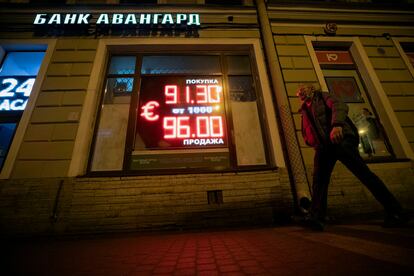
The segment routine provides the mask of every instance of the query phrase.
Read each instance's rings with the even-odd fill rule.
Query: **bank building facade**
[[[304,143],[301,133],[300,103],[294,92],[302,84],[312,84],[341,98],[348,104],[350,117],[360,134],[359,152],[373,170],[409,211],[413,208],[414,182],[414,1],[337,1],[217,0],[75,1],[0,1],[0,215],[1,231],[8,234],[78,233],[192,228],[243,225],[270,225],[284,222],[295,213],[306,212],[311,198],[313,150]],[[328,195],[329,215],[340,218],[352,215],[381,212],[381,208],[366,188],[339,162],[334,169]]]

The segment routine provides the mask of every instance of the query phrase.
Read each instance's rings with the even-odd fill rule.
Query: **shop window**
[[[44,55],[44,52],[6,52],[2,60],[0,71],[0,169],[3,166],[17,126],[29,99],[32,89]]]
[[[413,67],[414,69],[414,43],[401,43],[402,49],[403,47],[404,52],[408,58],[408,59],[410,63]]]
[[[348,104],[349,110],[348,115],[358,129],[360,141],[358,148],[361,155],[365,160],[379,160],[392,157],[392,151],[387,138],[383,127],[371,102],[369,93],[360,76],[351,54],[348,50],[341,47],[317,47],[316,54],[323,73],[326,84],[330,93],[334,94]]]
[[[104,94],[94,141],[93,152],[89,166],[89,172],[116,171],[126,173],[130,172],[160,170],[185,170],[189,169],[222,170],[241,169],[267,165],[262,129],[255,85],[249,55],[233,55],[224,53],[206,54],[192,55],[173,55],[151,54],[128,56],[112,56],[109,63]],[[128,87],[120,92],[117,84]]]

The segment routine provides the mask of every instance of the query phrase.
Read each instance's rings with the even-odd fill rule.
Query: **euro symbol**
[[[142,111],[142,112],[140,115],[149,121],[154,121],[158,120],[159,116],[160,115],[154,114],[154,109],[155,107],[159,107],[159,103],[155,101],[150,101],[145,104],[145,105],[141,107]]]

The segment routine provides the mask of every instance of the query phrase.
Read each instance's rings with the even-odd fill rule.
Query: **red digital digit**
[[[210,137],[209,122],[209,117],[207,116],[197,116],[196,119],[197,137]]]
[[[177,85],[166,85],[165,88],[165,95],[166,99],[165,103],[168,104],[177,104],[178,100],[178,89]]]
[[[190,137],[190,133],[189,118],[188,116],[182,116],[177,118],[177,137],[180,138],[186,138]]]
[[[177,137],[177,131],[176,133],[177,125],[177,118],[175,117],[164,117],[163,123],[164,133],[164,138],[167,139],[173,139]]]
[[[196,99],[197,103],[207,103],[208,101],[207,89],[207,85],[197,85],[196,88]]]
[[[186,103],[190,103],[190,99],[191,101],[190,96],[190,87],[188,86],[186,86]]]
[[[223,137],[224,135],[223,130],[223,126],[222,117],[220,116],[211,116],[210,119],[210,133],[211,137]]]
[[[220,103],[221,99],[221,97],[220,95],[222,91],[222,87],[218,85],[209,85],[208,88],[208,99],[209,103]]]

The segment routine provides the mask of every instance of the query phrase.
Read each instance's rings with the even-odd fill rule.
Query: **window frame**
[[[414,67],[412,63],[410,61],[406,53],[401,44],[405,44],[404,43],[413,45],[414,47],[414,38],[408,37],[403,37],[399,38],[393,37],[391,38],[399,53],[407,67],[414,79]]]
[[[18,153],[20,146],[23,142],[24,135],[30,121],[31,116],[35,108],[35,103],[40,92],[42,83],[46,76],[46,72],[56,45],[56,39],[26,39],[24,40],[0,40],[0,56],[3,62],[3,58],[6,52],[16,52],[20,51],[27,52],[37,52],[35,51],[45,52],[41,65],[35,79],[35,82],[32,88],[31,94],[28,100],[26,107],[21,116],[17,126],[5,160],[2,168],[0,172],[0,179],[6,179],[10,178]]]
[[[271,148],[269,135],[266,125],[267,119],[264,111],[262,90],[258,78],[258,72],[256,65],[255,57],[251,47],[244,49],[230,50],[225,48],[221,49],[210,50],[178,49],[168,52],[160,50],[143,49],[128,51],[116,47],[108,51],[105,66],[104,75],[95,123],[92,140],[87,163],[86,176],[96,177],[103,176],[122,176],[137,175],[170,174],[199,173],[222,172],[231,172],[261,170],[273,168],[271,154],[269,149]],[[197,74],[200,76],[222,76],[225,101],[225,111],[227,130],[227,147],[229,155],[229,167],[217,169],[212,166],[206,168],[166,169],[133,170],[128,168],[130,164],[131,159],[134,148],[134,142],[136,131],[136,109],[139,99],[139,88],[141,84],[141,76],[187,76],[191,74],[141,74],[142,61],[144,56],[167,56],[169,55],[174,56],[178,55],[182,56],[207,55],[219,56],[221,69],[221,73],[201,74]],[[233,130],[233,114],[231,108],[231,103],[228,79],[228,75],[237,76],[244,74],[228,74],[227,71],[225,57],[229,55],[244,55],[249,57],[251,73],[246,75],[251,76],[252,83],[256,96],[256,103],[264,149],[265,165],[253,165],[237,166],[237,158]],[[92,171],[93,154],[96,144],[102,105],[105,97],[104,92],[108,78],[113,77],[133,77],[134,81],[131,96],[129,112],[122,170],[110,171]],[[136,56],[135,73],[122,75],[109,74],[109,66],[113,56]],[[170,154],[175,151],[185,151],[189,153],[202,152],[206,149],[198,148],[192,149],[170,150]],[[130,95],[130,93],[125,93],[125,95]]]
[[[12,146],[13,141],[15,137],[22,117],[24,112],[25,112],[26,108],[23,110],[16,110],[0,111],[0,123],[6,123],[8,122],[16,124],[13,134],[12,134],[10,142],[5,154],[3,163],[0,166],[0,170],[1,172],[6,163],[8,155]],[[9,53],[24,53],[41,52],[46,54],[44,50],[15,50],[12,49],[4,51],[1,57],[0,64],[1,69]],[[42,64],[45,57],[44,55],[42,62],[39,66],[39,72],[35,75],[23,75],[25,77],[32,78],[36,79],[39,74],[40,68]],[[5,77],[10,78],[22,77],[22,75],[8,75],[6,76],[0,76],[1,79]],[[32,95],[30,95],[27,100],[28,102]],[[33,86],[32,89],[33,92]]]

